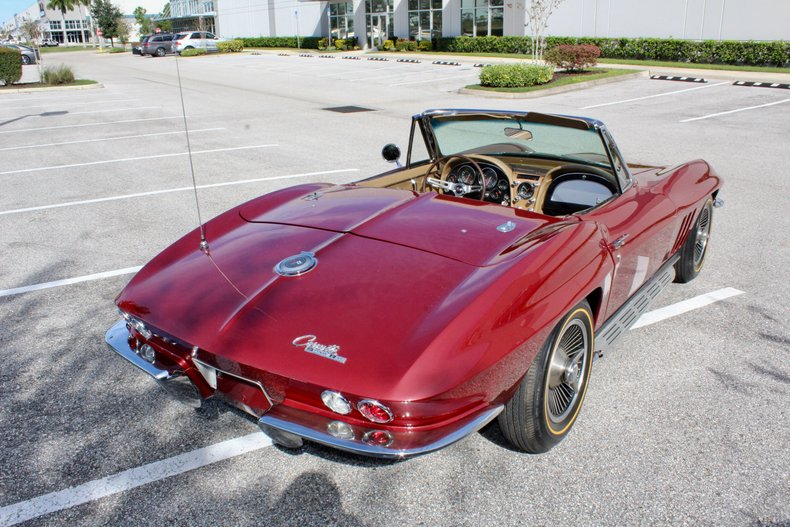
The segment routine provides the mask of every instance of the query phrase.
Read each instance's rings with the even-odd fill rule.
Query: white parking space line
[[[62,169],[125,162],[137,161],[189,155],[189,152],[177,152],[173,153],[108,160],[50,166],[16,170],[0,172],[0,176],[51,170],[58,170]],[[277,147],[277,144],[265,144],[263,145],[256,145],[195,151],[190,152],[193,155],[222,152],[264,148],[271,147]]]
[[[19,146],[0,148],[0,151],[20,150],[22,149],[39,148],[70,145],[97,142],[153,137],[167,135],[185,134],[183,130],[181,131],[163,132],[157,133],[133,135],[116,137],[109,137],[53,143]],[[220,126],[219,128],[209,128],[205,129],[189,130],[190,134],[213,131],[226,130]]]
[[[119,108],[73,112],[64,109],[62,114],[58,111],[49,111],[38,114],[31,114],[25,117],[31,117],[48,118],[53,117],[52,113],[58,113],[58,116],[68,116],[92,114],[139,110],[154,109],[160,109],[162,106],[149,106],[145,107]],[[6,119],[16,117],[19,115],[14,115],[12,116],[0,116],[0,119]]]
[[[476,76],[477,72],[472,71],[465,74],[461,74],[453,76],[447,77],[443,77],[427,79],[417,81],[413,81],[398,83],[394,83],[390,85],[394,86],[401,86],[406,85],[426,83],[454,79],[460,79],[471,76]]]
[[[271,440],[261,432],[251,434],[212,445],[118,473],[110,476],[6,506],[0,509],[0,525],[9,526],[48,514],[83,504],[212,464],[217,462],[271,446]],[[662,308],[644,314],[631,329],[657,322],[744,292],[731,288],[725,288]]]
[[[271,446],[271,440],[260,431],[248,435],[228,440],[196,450],[128,470],[80,485],[0,508],[0,526],[10,526],[48,514],[73,507],[193,470],[228,459]]]
[[[130,194],[109,197],[47,205],[0,211],[0,215],[7,215],[26,212],[83,205],[149,196],[176,192],[193,191],[193,186]],[[198,189],[214,188],[269,181],[342,173],[353,172],[358,172],[357,168],[350,168],[290,175],[266,177],[236,181],[202,185],[197,186]]]
[[[65,106],[71,106],[107,103],[116,103],[123,102],[127,103],[136,102],[140,99],[110,99],[108,100],[97,100],[81,102],[55,103],[58,107]],[[0,110],[12,110],[52,106],[52,104],[39,104],[37,105],[29,105],[13,107],[5,107],[0,105]]]
[[[73,128],[97,126],[104,126],[129,123],[162,120],[183,119],[183,116],[177,116],[144,118],[120,120],[116,121],[89,123],[43,127],[0,131],[0,134],[23,133],[37,131],[41,131]]]
[[[785,100],[776,101],[760,105],[745,107],[727,111],[710,114],[698,117],[681,120],[680,122],[683,123],[701,120],[724,115],[735,113],[772,106],[785,103],[790,102],[790,99],[783,99]]]
[[[661,97],[698,90],[711,88],[724,85],[729,85],[730,81],[726,81],[718,83],[678,90],[651,95],[623,100],[581,107],[581,110],[627,103],[637,101]]]
[[[688,312],[740,294],[744,294],[744,292],[734,288],[728,287],[705,294],[645,313],[638,319],[631,329],[634,329],[653,324]]]
[[[138,266],[103,272],[77,277],[24,286],[6,290],[0,290],[0,297],[5,297],[57,287],[75,284],[83,282],[92,281],[138,272],[143,266]]]

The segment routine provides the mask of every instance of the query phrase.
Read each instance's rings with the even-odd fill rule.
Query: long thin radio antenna
[[[201,239],[199,248],[204,252],[208,254],[209,246],[206,238],[205,227],[202,220],[200,208],[194,168],[193,163],[189,133],[186,115],[179,64],[178,53],[176,52],[175,61],[176,65],[180,99],[182,108],[182,113],[187,145],[190,170],[193,186],[195,200],[199,224],[200,235]]]

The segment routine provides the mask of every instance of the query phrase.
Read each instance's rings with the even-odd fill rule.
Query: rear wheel
[[[695,278],[701,270],[704,264],[711,230],[713,207],[711,197],[706,202],[701,210],[696,222],[680,251],[680,257],[675,266],[676,273],[675,282],[682,283],[686,283]]]
[[[31,59],[29,57],[25,55],[21,55],[21,61],[23,65],[28,65],[31,63]]]
[[[162,47],[160,47],[156,49],[155,53],[157,57],[162,57],[166,55],[166,52],[164,48]]]
[[[557,325],[533,362],[518,389],[499,417],[499,425],[505,437],[517,449],[532,453],[544,453],[564,439],[575,422],[584,399],[591,372],[593,348],[593,325],[591,308],[584,300],[568,313]]]

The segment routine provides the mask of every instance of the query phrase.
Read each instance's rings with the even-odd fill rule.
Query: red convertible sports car
[[[177,398],[194,406],[212,397],[244,409],[279,446],[298,447],[306,440],[365,455],[397,458],[435,451],[471,434],[497,417],[503,434],[516,449],[536,453],[548,451],[568,434],[582,406],[594,359],[631,326],[668,282],[689,282],[702,269],[721,180],[706,162],[698,160],[670,168],[627,164],[604,124],[593,119],[536,113],[477,110],[430,110],[413,117],[406,164],[383,174],[345,185],[306,184],[261,196],[224,213],[182,238],[145,265],[115,300],[123,318],[107,332],[107,344]],[[430,159],[415,162],[411,156],[422,139]],[[401,152],[388,144],[382,155],[396,162]]]

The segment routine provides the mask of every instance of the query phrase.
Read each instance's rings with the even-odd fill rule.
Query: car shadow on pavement
[[[362,527],[366,524],[344,510],[342,496],[335,483],[324,474],[316,472],[308,472],[299,475],[270,506],[271,510],[276,512],[276,516],[282,521],[281,526],[294,526],[301,527],[308,524],[315,525],[335,525],[347,527]]]

